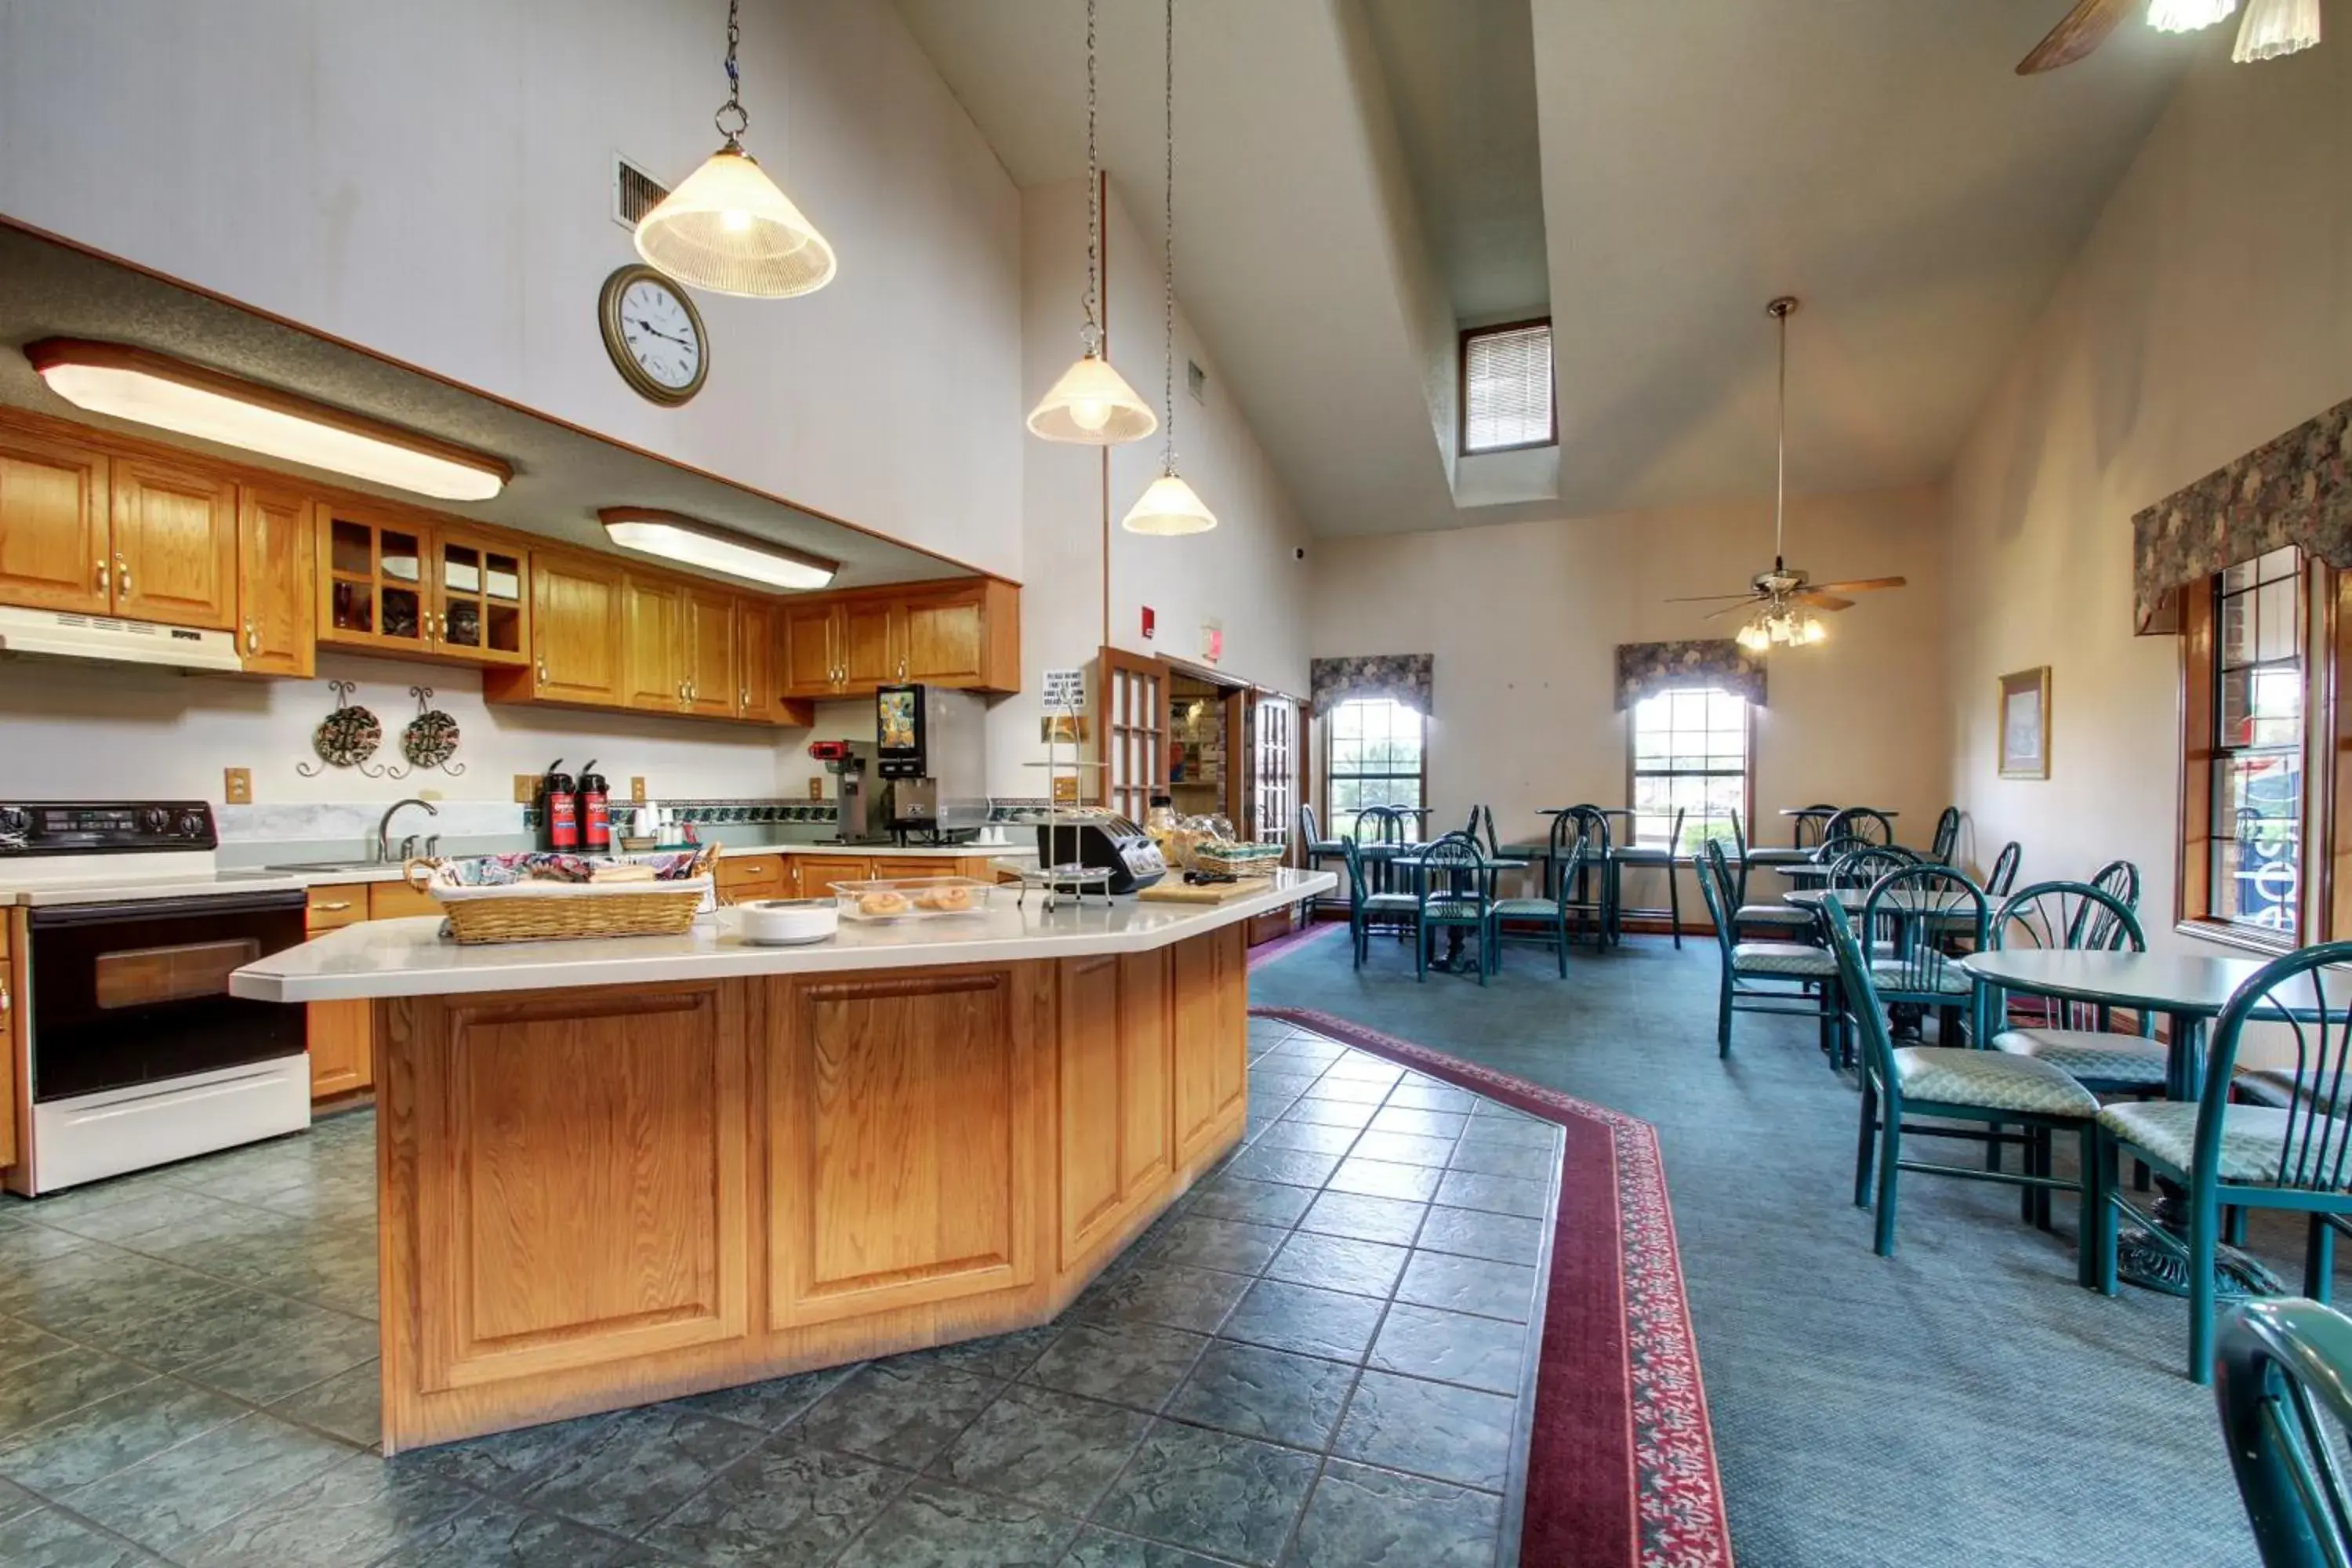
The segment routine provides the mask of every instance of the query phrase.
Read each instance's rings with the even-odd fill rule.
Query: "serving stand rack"
[[[1073,826],[1072,844],[1075,851],[1077,824],[1086,819],[1087,808],[1081,805],[1064,814],[1055,783],[1066,774],[1072,780],[1070,793],[1075,801],[1083,795],[1079,785],[1087,769],[1104,770],[1107,763],[1084,761],[1079,755],[1075,706],[1063,709],[1064,715],[1071,719],[1068,758],[1063,758],[1059,726],[1048,736],[1046,760],[1028,762],[1024,766],[1045,769],[1047,778],[1045,847],[1049,849],[1062,842],[1057,828],[1066,823]],[[1066,898],[1083,907],[1090,890],[1099,890],[1103,904],[1110,904],[1111,868],[1090,867],[1076,862],[1046,866],[1042,852],[1037,866],[1021,868],[1016,907],[1024,907],[1028,891],[1034,887],[1042,889],[1044,910],[1051,914]]]

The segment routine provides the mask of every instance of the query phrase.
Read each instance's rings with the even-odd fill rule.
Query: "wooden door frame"
[[[1108,807],[1114,805],[1110,761],[1113,748],[1112,689],[1116,675],[1122,673],[1153,676],[1158,679],[1160,695],[1156,732],[1160,741],[1150,752],[1150,781],[1144,793],[1148,796],[1167,791],[1167,738],[1172,727],[1170,686],[1173,672],[1170,661],[1154,656],[1138,654],[1106,644],[1098,651],[1093,727],[1095,731],[1098,781],[1096,804]],[[1081,799],[1087,794],[1081,785]]]

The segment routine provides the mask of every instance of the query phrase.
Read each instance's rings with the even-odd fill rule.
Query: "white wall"
[[[1022,577],[1022,379],[1019,205],[1011,182],[891,6],[870,0],[754,0],[746,8],[741,51],[751,149],[827,236],[841,259],[838,278],[819,294],[784,302],[698,297],[713,342],[709,384],[686,409],[662,410],[630,393],[605,359],[593,313],[601,279],[635,256],[627,233],[609,220],[612,156],[618,151],[674,184],[716,145],[709,115],[724,95],[722,0],[404,0],[394,5],[281,0],[0,0],[0,212],[531,407],[1006,576]]]
[[[1305,595],[1309,566],[1293,556],[1308,540],[1295,507],[1178,302],[1177,429],[1180,468],[1220,521],[1212,532],[1178,538],[1139,537],[1117,523],[1161,468],[1161,437],[1108,449],[1109,641],[1119,648],[1199,661],[1202,622],[1223,621],[1225,671],[1255,683],[1304,695],[1307,675]],[[992,709],[989,733],[992,793],[1034,797],[1045,794],[1042,770],[1024,765],[1045,755],[1038,738],[1040,671],[1057,667],[1092,668],[1104,637],[1103,538],[1105,469],[1102,449],[1042,441],[1024,433],[1024,555],[1030,564],[1023,593],[1024,691]],[[1024,415],[1078,353],[1086,257],[1087,191],[1082,178],[1024,191]],[[1107,212],[1108,273],[1106,321],[1112,361],[1155,408],[1161,406],[1163,278],[1158,252],[1145,244],[1113,188]],[[1183,358],[1200,362],[1210,379],[1205,405],[1184,391]],[[1157,638],[1140,637],[1140,610],[1148,604],[1158,615]]]
[[[2145,877],[2142,909],[2156,945],[2177,949],[2174,865],[2179,763],[2178,641],[2132,635],[2132,515],[2243,452],[2352,395],[2352,15],[2340,1],[2328,6],[2329,43],[2304,55],[2250,68],[2229,64],[2223,32],[2186,79],[1974,427],[1955,468],[1949,562],[1953,613],[1952,794],[1973,816],[1979,843],[2019,838],[2027,877],[2083,874],[2116,855],[2137,861]],[[1993,683],[2000,673],[2042,665],[2053,668],[2053,776],[2045,783],[1998,778]]]
[[[1491,805],[1505,838],[1541,838],[1549,825],[1538,810],[1588,801],[1611,805],[1628,802],[1628,719],[1614,709],[1614,656],[1617,644],[1731,635],[1737,620],[1704,620],[1708,606],[1667,604],[1669,597],[1735,592],[1769,558],[1769,503],[1710,506],[1318,542],[1310,600],[1313,650],[1318,657],[1424,652],[1434,656],[1429,802],[1440,825],[1457,826],[1475,802]],[[1768,842],[1787,841],[1780,808],[1823,801],[1895,808],[1906,841],[1925,841],[1942,805],[1948,780],[1942,570],[1943,497],[1933,489],[1792,498],[1789,521],[1793,557],[1820,580],[1897,574],[1909,578],[1907,589],[1861,595],[1854,608],[1828,616],[1828,643],[1769,655],[1768,707],[1757,715],[1754,800]]]

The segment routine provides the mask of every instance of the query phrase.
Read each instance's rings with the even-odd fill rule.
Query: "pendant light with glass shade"
[[[1097,446],[1120,445],[1149,437],[1159,423],[1149,405],[1106,359],[1098,318],[1102,217],[1097,131],[1097,3],[1087,0],[1087,125],[1088,221],[1087,270],[1080,358],[1055,384],[1026,418],[1029,431],[1046,440]]]
[[[647,264],[688,286],[719,293],[758,298],[786,298],[812,292],[831,281],[836,270],[835,255],[826,240],[743,148],[740,139],[750,121],[740,100],[738,0],[730,0],[725,67],[730,95],[713,117],[724,144],[639,221],[635,233],[635,248]]]
[[[2232,53],[2235,63],[2253,63],[2278,58],[2318,46],[2322,38],[2320,0],[2250,0]]]
[[[1217,520],[1178,471],[1174,437],[1173,367],[1175,357],[1173,332],[1173,186],[1174,166],[1173,114],[1173,0],[1165,0],[1166,78],[1164,94],[1164,137],[1163,295],[1165,442],[1162,470],[1123,520],[1122,527],[1130,532],[1168,536],[1201,533],[1216,528]]]
[[[2238,0],[2151,0],[2147,16],[2148,25],[2157,31],[2174,33],[2197,31],[2220,23],[2236,11]]]

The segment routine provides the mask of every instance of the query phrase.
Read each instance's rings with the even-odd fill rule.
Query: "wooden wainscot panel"
[[[1137,1206],[1161,1194],[1171,1170],[1170,968],[1167,950],[1138,954],[1066,960],[1057,964],[1057,1034],[1060,1099],[1059,1158],[1062,1203],[1059,1266],[1065,1273],[1077,1267],[1108,1237],[1123,1234]]]
[[[747,1037],[741,985],[709,984],[420,1004],[414,1049],[417,1107],[415,1305],[420,1387],[427,1392],[582,1368],[745,1336],[750,1324]]]
[[[1041,964],[769,981],[767,1015],[771,1326],[782,1329],[1021,1289],[1034,1279],[1040,1094],[1033,986],[1051,982]]]
[[[1245,1105],[1247,1013],[1246,968],[1243,927],[1231,926],[1176,943],[1172,949],[1175,1079],[1174,1118],[1177,1162],[1183,1164],[1213,1142]]]

